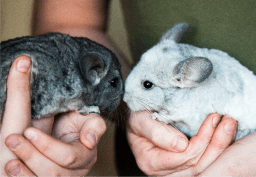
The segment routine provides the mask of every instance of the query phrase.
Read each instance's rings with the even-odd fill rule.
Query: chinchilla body
[[[116,57],[111,51],[100,45],[86,38],[74,37],[58,33],[50,33],[42,35],[18,38],[7,41],[1,42],[0,89],[0,115],[2,115],[6,98],[6,84],[9,70],[15,58],[22,55],[25,55],[31,58],[32,62],[30,79],[31,91],[31,95],[32,117],[38,119],[44,117],[52,116],[61,113],[71,111],[77,111],[83,114],[92,112],[109,111],[113,111],[118,105],[123,91],[122,80],[120,70],[120,65]]]
[[[125,89],[124,100],[128,105],[132,111],[148,110],[155,119],[174,126],[190,137],[194,136],[208,115],[212,113],[218,113],[222,115],[229,115],[238,121],[238,127],[236,139],[239,139],[255,131],[256,131],[256,76],[247,68],[242,65],[235,59],[224,52],[216,49],[199,48],[188,44],[182,44],[178,43],[188,29],[188,24],[181,23],[176,25],[165,33],[159,43],[147,51],[142,55],[141,59],[131,72],[125,83]]]

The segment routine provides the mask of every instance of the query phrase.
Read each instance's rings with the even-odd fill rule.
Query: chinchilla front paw
[[[79,111],[78,109],[78,113],[79,113],[83,115],[88,115],[90,113],[96,113],[100,114],[100,111],[98,106],[86,106],[82,107]]]

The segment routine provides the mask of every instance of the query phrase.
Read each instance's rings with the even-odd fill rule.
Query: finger
[[[30,74],[30,69],[31,61],[29,57],[25,56],[21,56],[15,59],[10,69],[7,84],[7,98],[3,117],[2,128],[1,133],[4,138],[8,136],[9,134],[14,133],[22,133],[29,123],[30,119],[30,108],[31,110],[30,101],[30,82],[29,78]]]
[[[145,111],[142,112],[132,113],[128,123],[129,124],[128,128],[128,132],[132,132],[147,139],[158,147],[162,148],[169,151],[180,152],[184,151],[187,147],[188,143],[187,137],[182,133],[176,129],[169,125],[167,125],[161,122],[155,121],[157,120],[152,119],[151,115]],[[128,139],[129,137],[129,133],[128,134]]]
[[[90,114],[86,116],[88,118],[84,121],[80,134],[80,139],[81,141],[87,148],[92,149],[97,145],[101,137],[105,132],[107,127],[105,122],[102,117],[101,117],[97,114]]]
[[[79,176],[82,175],[89,173],[87,169],[73,169],[64,168],[55,163],[41,153],[28,141],[22,136],[18,134],[14,134],[7,137],[6,141],[6,145],[11,149],[16,156],[18,156],[31,171],[38,176],[63,176],[63,175],[68,176],[72,176],[75,174]],[[57,147],[52,147],[55,148],[59,148]]]
[[[71,142],[75,139],[80,139],[80,140],[87,148],[92,149],[93,149],[93,147],[97,145],[102,135],[105,133],[106,129],[106,124],[102,117],[101,117],[97,114],[92,113],[85,116],[82,115],[76,112],[70,112],[72,113],[65,114],[60,117],[57,119],[55,119],[55,127],[54,127],[52,135],[58,139],[67,143]],[[65,127],[65,129],[62,128]]]
[[[30,69],[31,61],[29,57],[25,56],[20,56],[14,61],[9,73],[7,84],[7,99],[4,113],[3,118],[2,129],[1,134],[5,137],[12,133],[17,133],[21,134],[28,125],[30,121],[31,117],[30,88],[30,79],[29,81],[30,73]]]
[[[65,143],[50,136],[35,128],[31,127],[27,129],[26,129],[24,133],[24,135],[42,154],[50,159],[57,164],[63,167],[74,168],[78,168],[84,166],[86,166],[91,167],[96,161],[96,157],[97,151],[95,147],[92,151],[88,149],[79,141],[75,141],[70,144]]]
[[[29,124],[31,118],[30,93],[29,83],[30,69],[31,61],[29,57],[25,56],[21,56],[15,59],[10,69],[7,84],[8,89],[7,90],[7,98],[4,111],[2,124],[1,131],[1,152],[2,156],[1,163],[4,168],[4,164],[8,161],[17,157],[6,147],[4,142],[7,136],[14,133],[22,134],[22,133]],[[4,172],[4,169],[1,170]]]
[[[202,155],[205,151],[212,138],[214,132],[218,123],[220,120],[220,115],[218,114],[213,114],[209,116],[208,116],[198,131],[197,135],[191,138],[190,142],[188,147],[184,152],[180,153],[171,152],[167,153],[164,151],[159,151],[154,159],[160,159],[151,162],[153,167],[154,167],[160,171],[166,171],[163,173],[169,174],[167,173],[173,172],[180,171],[188,168],[192,166],[195,166]]]
[[[181,153],[172,152],[161,149],[162,148],[153,147],[151,143],[133,133],[128,133],[128,138],[131,138],[130,142],[132,142],[131,147],[133,151],[139,166],[146,174],[157,175],[166,175],[178,171],[186,169],[194,165],[198,160],[197,158],[201,156],[207,147],[209,143],[220,118],[220,115],[214,114],[208,117],[204,122],[199,130],[197,135],[192,138],[187,149]]]
[[[224,116],[222,120],[218,126],[209,145],[207,149],[200,160],[196,166],[193,170],[193,173],[197,173],[198,174],[202,172],[204,170],[217,159],[222,152],[234,141],[236,133],[237,125],[237,121],[228,116]]]
[[[42,163],[43,161],[44,163],[44,167],[46,168],[47,165],[56,166],[56,164],[55,164],[48,159],[37,151],[35,147],[30,143],[22,136],[18,134],[14,134],[7,137],[5,143],[12,151],[15,155],[19,157],[28,167],[30,169],[34,172],[37,171],[37,175],[42,174],[44,174],[44,171],[45,169],[42,169]],[[38,162],[41,162],[40,166],[38,163]]]
[[[186,166],[195,166],[207,148],[212,138],[218,124],[221,118],[221,117],[219,114],[215,113],[210,115],[205,119],[205,120],[199,129],[196,135],[191,138],[190,143],[184,158],[185,162],[187,159]]]
[[[5,167],[5,171],[8,175],[13,176],[36,176],[32,171],[19,160],[12,160],[8,162]]]

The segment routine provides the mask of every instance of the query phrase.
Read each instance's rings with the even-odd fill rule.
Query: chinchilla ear
[[[106,74],[106,68],[104,63],[102,59],[98,56],[93,54],[88,54],[90,55],[85,55],[85,56],[81,58],[79,63],[81,72],[85,79],[86,79],[93,85],[97,85]]]
[[[170,29],[161,37],[160,42],[167,40],[171,40],[177,42],[175,43],[179,43],[188,30],[189,29],[189,25],[185,23],[180,23],[175,25]]]
[[[177,84],[178,86],[183,87],[192,87],[197,85],[201,83],[211,75],[213,68],[212,62],[208,59],[203,57],[195,57],[193,58],[189,58],[181,62],[176,65],[173,71],[172,80],[174,80]]]

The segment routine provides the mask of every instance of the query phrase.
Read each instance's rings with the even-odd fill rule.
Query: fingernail
[[[226,123],[224,127],[225,132],[229,134],[234,134],[234,133],[236,130],[236,126],[235,126],[231,123]]]
[[[35,133],[36,132],[30,129],[29,129],[25,131],[24,134],[25,137],[32,142],[33,140],[34,142],[37,138],[37,134]]]
[[[180,137],[181,138],[175,138],[173,141],[172,147],[177,150],[180,151],[181,151],[185,150],[187,146],[187,142],[184,138]]]
[[[18,61],[17,66],[17,70],[21,72],[27,72],[29,70],[30,66],[30,61],[27,59],[22,59]]]
[[[86,138],[87,140],[91,145],[93,148],[96,144],[96,135],[92,132],[91,131],[87,133]]]
[[[8,173],[12,176],[18,176],[21,172],[21,167],[20,166],[12,165],[13,166],[9,166],[7,170],[7,174]]]
[[[6,139],[6,144],[11,150],[15,150],[21,143],[20,139],[15,137],[10,137]]]
[[[219,119],[216,115],[213,119],[213,127],[217,127],[217,126],[219,122]]]

